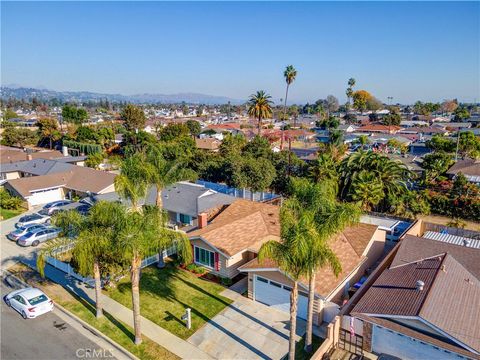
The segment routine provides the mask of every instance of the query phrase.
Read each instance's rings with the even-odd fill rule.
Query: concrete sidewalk
[[[210,356],[192,344],[178,337],[142,316],[141,319],[141,326],[142,334],[183,359],[212,359]],[[59,270],[47,264],[45,271],[46,277],[68,289],[75,294],[93,304],[95,303],[95,292],[93,288],[89,287]],[[104,311],[133,328],[133,312],[128,308],[103,294]],[[33,262],[29,260],[28,264],[30,267],[35,266]]]

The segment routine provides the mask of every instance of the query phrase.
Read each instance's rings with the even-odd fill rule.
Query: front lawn
[[[184,339],[188,337],[232,302],[231,300],[219,295],[225,288],[221,285],[197,278],[192,274],[184,270],[177,268],[172,265],[168,265],[163,269],[159,269],[154,266],[149,267],[142,270],[140,289],[141,314],[170,332]],[[118,283],[116,288],[107,290],[107,295],[131,309],[131,283],[127,277]],[[192,328],[188,330],[181,318],[187,307],[192,308]]]
[[[22,209],[16,210],[12,210],[8,209],[0,208],[0,220],[5,220],[16,216],[20,214],[25,210]]]

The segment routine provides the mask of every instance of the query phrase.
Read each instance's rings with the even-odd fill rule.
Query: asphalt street
[[[4,360],[19,359],[25,360],[44,359],[97,359],[101,358],[105,359],[114,359],[114,353],[108,350],[105,350],[82,334],[62,318],[55,314],[56,310],[33,319],[24,320],[14,309],[8,307],[3,300],[4,296],[13,290],[2,282],[1,287],[2,298],[1,303],[1,354],[0,358]]]

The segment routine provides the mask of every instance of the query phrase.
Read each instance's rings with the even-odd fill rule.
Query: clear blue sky
[[[353,76],[357,81],[357,89],[367,89],[384,102],[388,96],[394,96],[394,102],[435,101],[456,97],[465,101],[480,100],[480,2],[291,2],[205,2],[201,3],[119,2],[2,2],[1,27],[2,84],[41,85],[54,90],[83,90],[123,94],[196,92],[242,99],[259,89],[265,89],[277,101],[284,96],[283,69],[291,63],[298,69],[298,76],[290,91],[290,100],[297,102],[311,101],[333,94],[343,101],[347,79]]]

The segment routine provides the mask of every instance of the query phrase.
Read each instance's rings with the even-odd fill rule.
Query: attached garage
[[[28,197],[27,200],[31,206],[45,204],[51,202],[64,199],[64,194],[62,188],[55,188],[53,189],[48,189],[35,191],[31,192],[31,196]]]
[[[254,300],[282,311],[286,312],[290,312],[290,297],[291,287],[269,279],[256,275],[254,277]],[[308,305],[308,300],[307,296],[302,295],[299,293],[297,305],[297,317],[305,320],[307,319]]]

